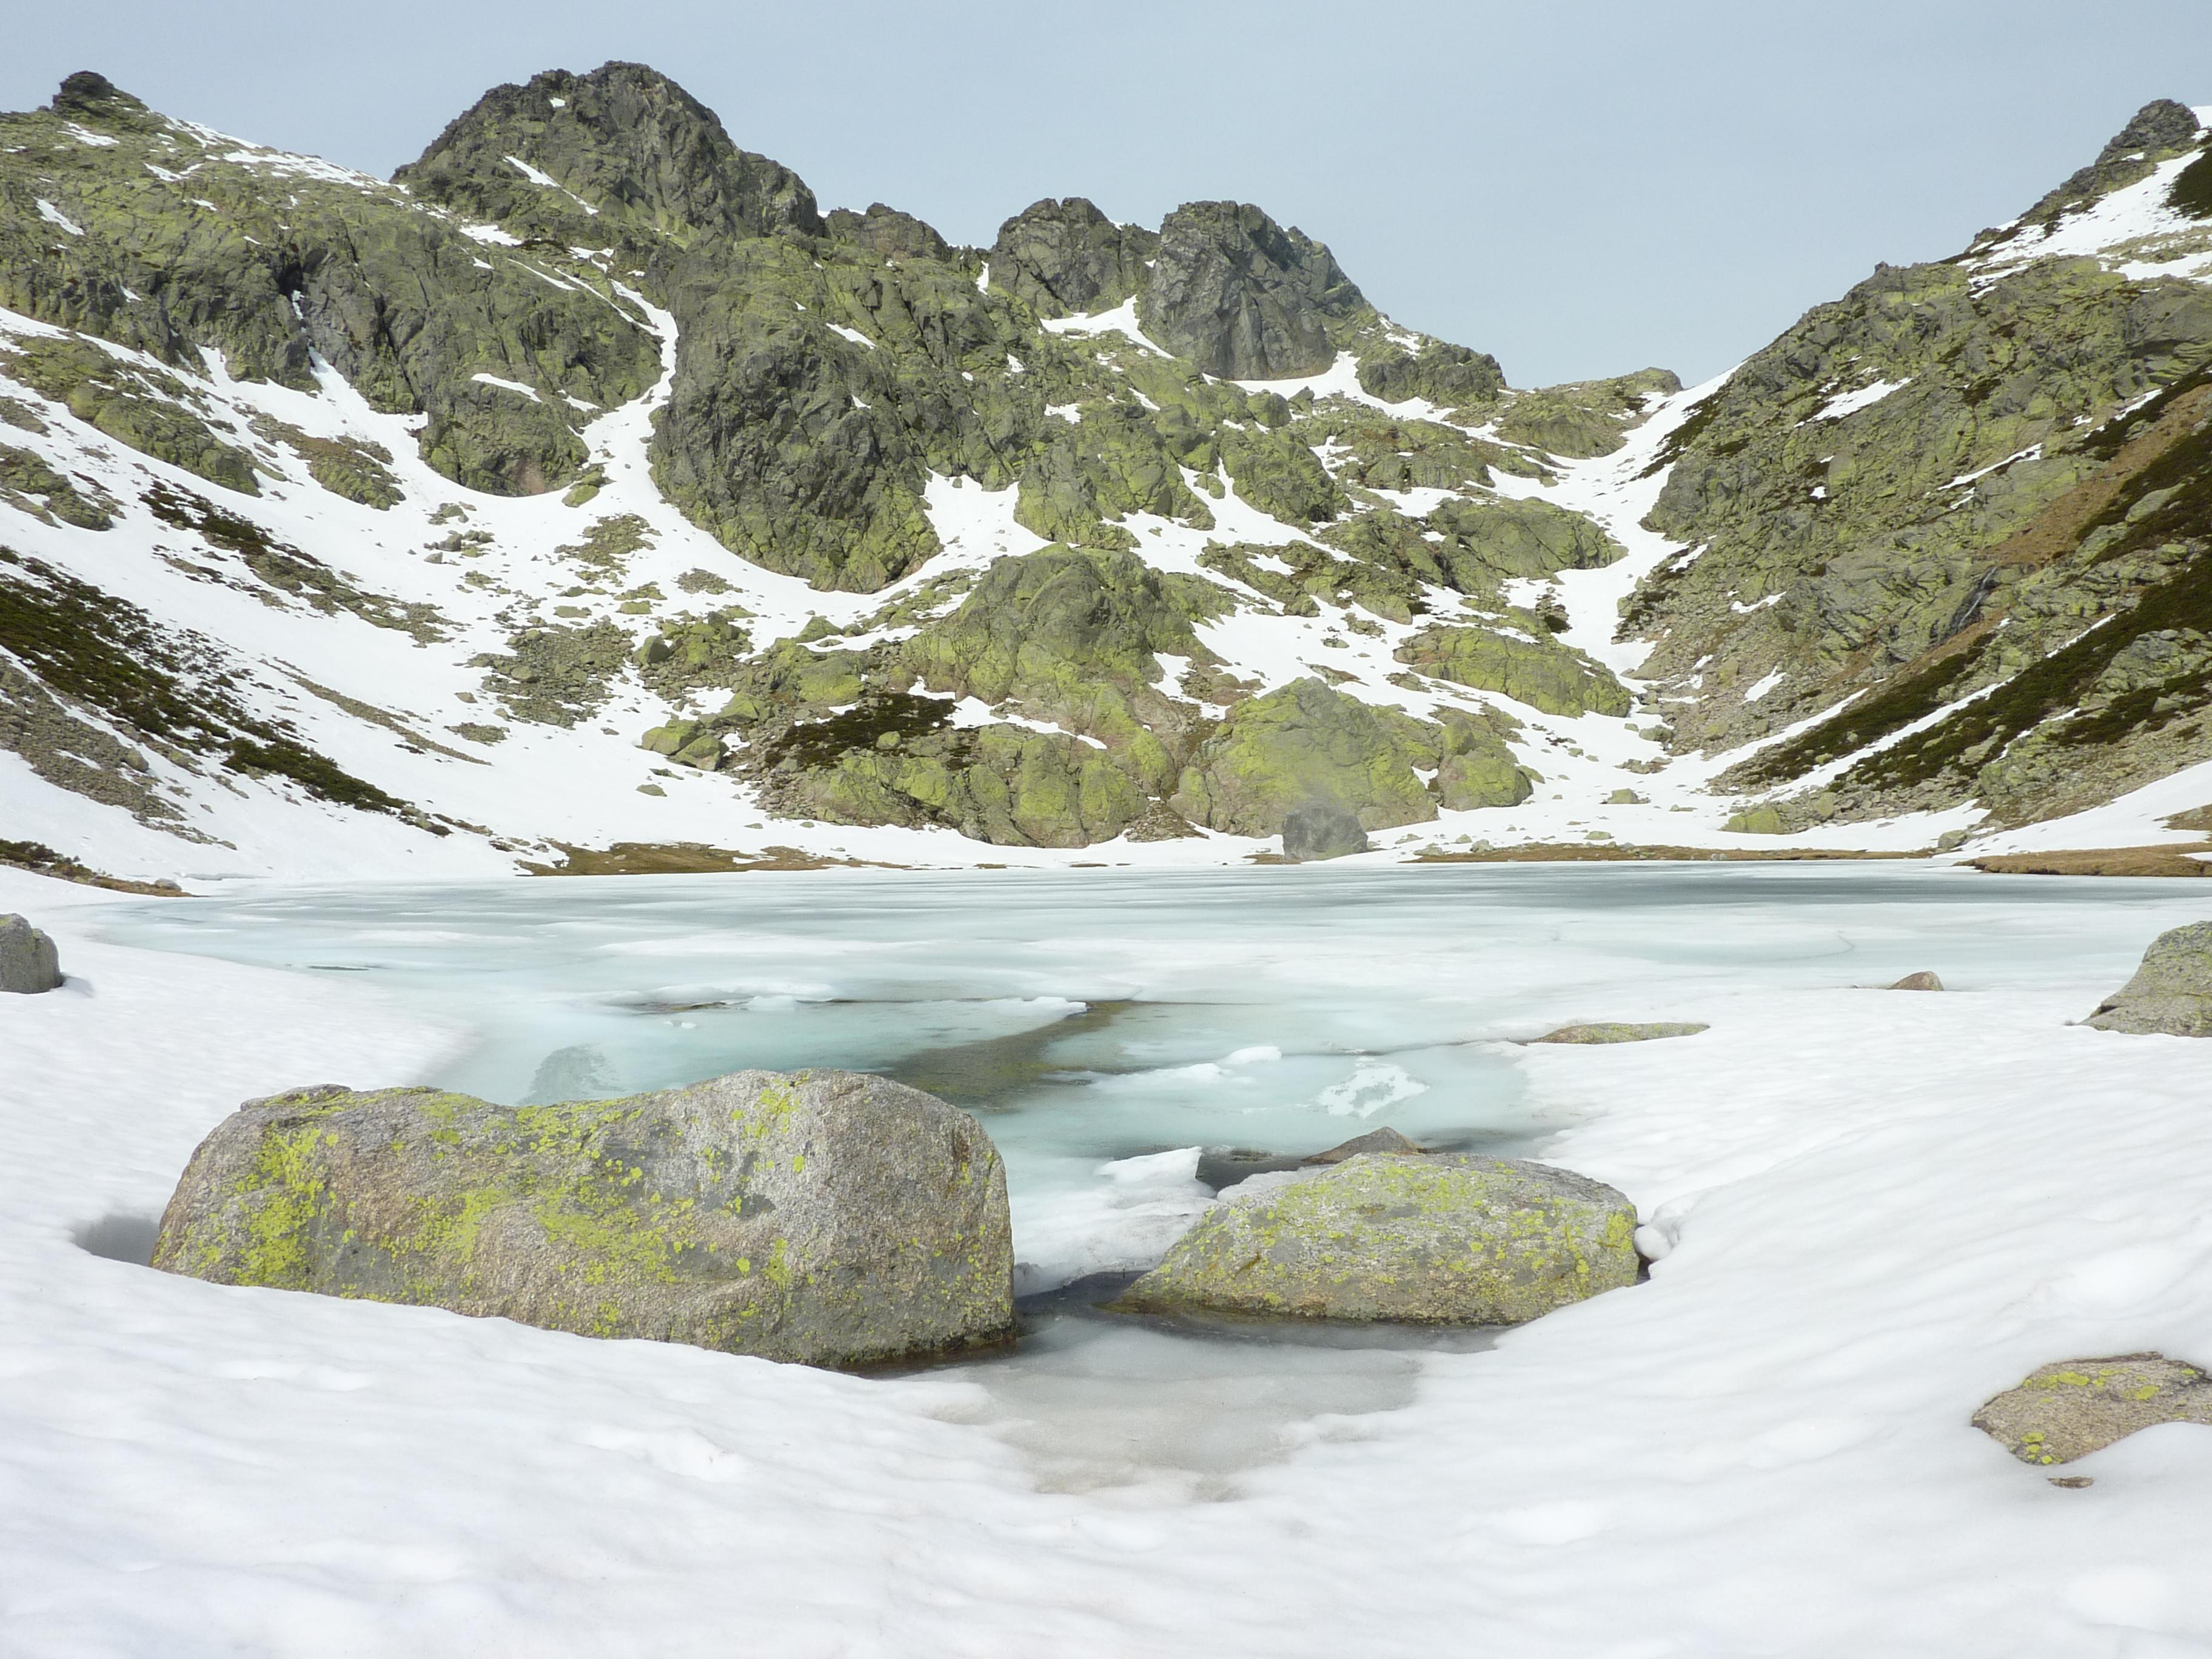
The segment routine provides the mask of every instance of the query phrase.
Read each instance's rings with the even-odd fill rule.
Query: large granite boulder
[[[1971,1420],[2023,1462],[2039,1466],[2069,1462],[2145,1428],[2170,1421],[2212,1425],[2212,1378],[2197,1368],[2151,1352],[2110,1358],[2060,1362],[2038,1369],[2019,1385],[1987,1401]]]
[[[58,988],[63,981],[56,948],[52,939],[19,915],[0,915],[0,993],[39,994]]]
[[[2201,1036],[2212,1035],[2212,922],[2200,922],[2170,930],[2151,943],[2136,975],[2118,991],[2106,999],[2085,1023],[2098,1029],[2131,1033]]]
[[[1295,228],[1285,230],[1258,207],[1229,201],[1186,203],[1164,220],[1149,275],[1138,296],[1138,315],[1148,338],[1212,375],[1231,380],[1274,379],[1319,374],[1330,367],[1337,356],[1326,325],[1367,310],[1365,300],[1326,248]]]
[[[1370,851],[1370,840],[1355,813],[1332,803],[1306,804],[1292,810],[1285,818],[1281,833],[1284,858],[1295,862],[1323,860]]]
[[[1121,1301],[1132,1310],[1483,1325],[1519,1322],[1636,1279],[1635,1207],[1617,1190],[1572,1173],[1532,1163],[1460,1155],[1387,1152],[1352,1155],[1340,1162],[1254,1176],[1224,1191],[1223,1197]]]
[[[585,1334],[677,1341],[823,1366],[874,1364],[999,1341],[1012,1333],[1011,1234],[1004,1170],[992,1142],[971,1117],[926,1093],[877,1077],[837,1071],[781,1074],[751,1070],[681,1089],[611,1100],[510,1108],[426,1087],[360,1092],[327,1085],[246,1103],[197,1150],[163,1217],[153,1265],[209,1280],[430,1305]]]

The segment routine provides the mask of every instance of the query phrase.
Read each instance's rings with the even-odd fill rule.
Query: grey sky
[[[1722,369],[1872,268],[1954,252],[1980,227],[2006,220],[2080,164],[2150,97],[2212,103],[2212,6],[2201,0],[1120,0],[1112,5],[861,0],[770,4],[738,0],[391,0],[341,7],[255,0],[97,0],[12,23],[0,70],[0,107],[41,104],[65,72],[92,67],[168,112],[386,175],[491,84],[623,57],[654,64],[720,112],[735,140],[794,167],[829,206],[890,202],[963,242],[988,242],[1000,220],[1042,195],[1087,194],[1114,216],[1151,223],[1185,198],[1246,198],[1328,243],[1370,299],[1402,322],[1495,352],[1519,386],[1663,364],[1693,381]]]

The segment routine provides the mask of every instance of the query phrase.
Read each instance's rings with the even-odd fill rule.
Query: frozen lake
[[[2002,879],[1907,865],[1701,865],[933,874],[873,872],[234,892],[154,903],[0,870],[0,902],[54,931],[70,981],[54,995],[0,998],[0,1548],[13,1571],[0,1620],[9,1653],[714,1655],[741,1629],[780,1655],[871,1659],[1070,1653],[1420,1659],[1469,1646],[1540,1659],[2212,1653],[2200,1543],[2212,1515],[2212,1430],[2168,1424],[2081,1459],[2062,1489],[1970,1425],[1978,1405],[2054,1360],[2148,1350],[2212,1364],[2212,1046],[2080,1026],[2161,930],[2212,913],[2200,884]],[[241,1099],[299,1081],[444,1082],[507,1099],[647,1087],[749,1064],[879,1066],[975,1110],[1007,1155],[1025,1285],[1024,1340],[1010,1356],[890,1376],[853,1376],[654,1342],[604,1341],[412,1307],[214,1285],[130,1265],[195,1145]],[[1646,1280],[1504,1333],[1184,1328],[1097,1313],[1100,1278],[1157,1253],[1249,1152],[1297,1155],[1386,1122],[1431,1139],[1526,1151],[1614,1185],[1635,1201],[1657,1257]],[[1710,1021],[1701,1036],[1607,1048],[1522,1046],[1559,1021]],[[1936,996],[1869,989],[1927,968],[1953,988]]]
[[[507,1103],[603,1097],[684,1083],[744,1067],[845,1066],[894,1074],[977,1113],[1007,1159],[1027,1337],[1016,1354],[974,1366],[1047,1486],[1078,1490],[1172,1470],[1203,1493],[1281,1449],[1296,1424],[1401,1406],[1413,1397],[1425,1351],[1486,1346],[1486,1334],[1305,1332],[1291,1342],[1098,1316],[1074,1281],[1150,1266],[1224,1183],[1271,1158],[1304,1156],[1385,1122],[1430,1143],[1528,1156],[1576,1119],[1529,1105],[1519,1041],[1572,1019],[1705,1018],[1742,992],[1878,986],[1929,967],[1956,993],[2122,981],[2152,933],[2184,917],[2179,884],[2000,879],[1921,866],[1474,866],[1373,871],[1279,868],[1177,874],[823,872],[264,891],[109,913],[116,941],[357,979],[471,1033],[429,1079],[343,1076],[356,1086],[426,1079]]]

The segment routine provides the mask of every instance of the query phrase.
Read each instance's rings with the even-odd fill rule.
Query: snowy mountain
[[[1298,805],[1346,807],[1395,856],[1559,842],[1712,848],[1818,845],[1903,850],[2136,797],[2166,812],[2212,798],[2203,711],[2212,644],[2197,614],[2204,366],[2212,357],[2212,170],[2191,111],[2155,104],[2067,185],[1948,263],[1881,272],[1714,385],[1685,391],[1666,373],[1516,392],[1491,357],[1393,325],[1316,241],[1246,204],[1189,203],[1154,229],[1115,224],[1081,198],[1036,203],[979,250],[886,206],[823,213],[796,173],[734,146],[714,116],[652,70],[617,64],[493,90],[389,184],[158,114],[94,75],[73,76],[49,106],[0,125],[0,840],[137,876],[361,875],[862,860],[904,864],[1226,861],[1266,852]]]

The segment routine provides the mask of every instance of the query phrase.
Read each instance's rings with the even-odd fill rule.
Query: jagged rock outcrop
[[[1578,1175],[1534,1163],[1413,1152],[1364,1152],[1329,1164],[1254,1176],[1230,1188],[1152,1270],[1133,1285],[1119,1304],[1138,1310],[1480,1325],[1516,1323],[1635,1280],[1640,1265],[1632,1241],[1636,1209],[1619,1191]]]
[[[1042,200],[1002,223],[988,256],[991,283],[1027,302],[1042,317],[1053,318],[1109,310],[1133,296],[1142,284],[1159,243],[1158,234],[1137,227],[1115,224],[1085,198]]]
[[[1389,403],[1422,398],[1443,408],[1454,409],[1491,402],[1505,388],[1504,372],[1493,356],[1449,343],[1424,338],[1410,349],[1396,341],[1360,360],[1358,380],[1364,390]]]
[[[863,1365],[1000,1341],[1012,1334],[1012,1249],[1004,1170],[988,1138],[969,1115],[908,1086],[861,1073],[750,1072],[632,1098],[507,1108],[435,1089],[303,1088],[245,1104],[196,1150],[164,1214],[152,1265],[209,1280],[447,1308],[588,1335],[650,1338],[812,1364]]]
[[[1277,379],[1321,373],[1335,360],[1329,325],[1369,312],[1366,301],[1324,246],[1278,223],[1251,204],[1215,201],[1185,204],[1164,221],[1152,270],[1138,296],[1138,315],[1148,337],[1208,374],[1232,380]]]
[[[2188,152],[2199,143],[2199,121],[2190,106],[2163,98],[2147,104],[2105,146],[2096,159],[2044,197],[2021,217],[2022,225],[2048,225],[2069,212],[2148,176],[2158,163]]]
[[[859,215],[845,209],[832,210],[825,223],[830,238],[852,244],[868,258],[888,262],[918,258],[948,261],[954,258],[953,251],[939,232],[917,217],[878,202]]]
[[[811,191],[795,173],[769,158],[738,149],[716,116],[665,76],[643,64],[617,61],[583,76],[556,70],[492,89],[444,130],[416,161],[396,171],[393,180],[422,198],[524,236],[543,236],[566,245],[604,246],[611,234],[646,228],[682,246],[701,235],[740,238],[788,230],[815,234],[825,228]]]

